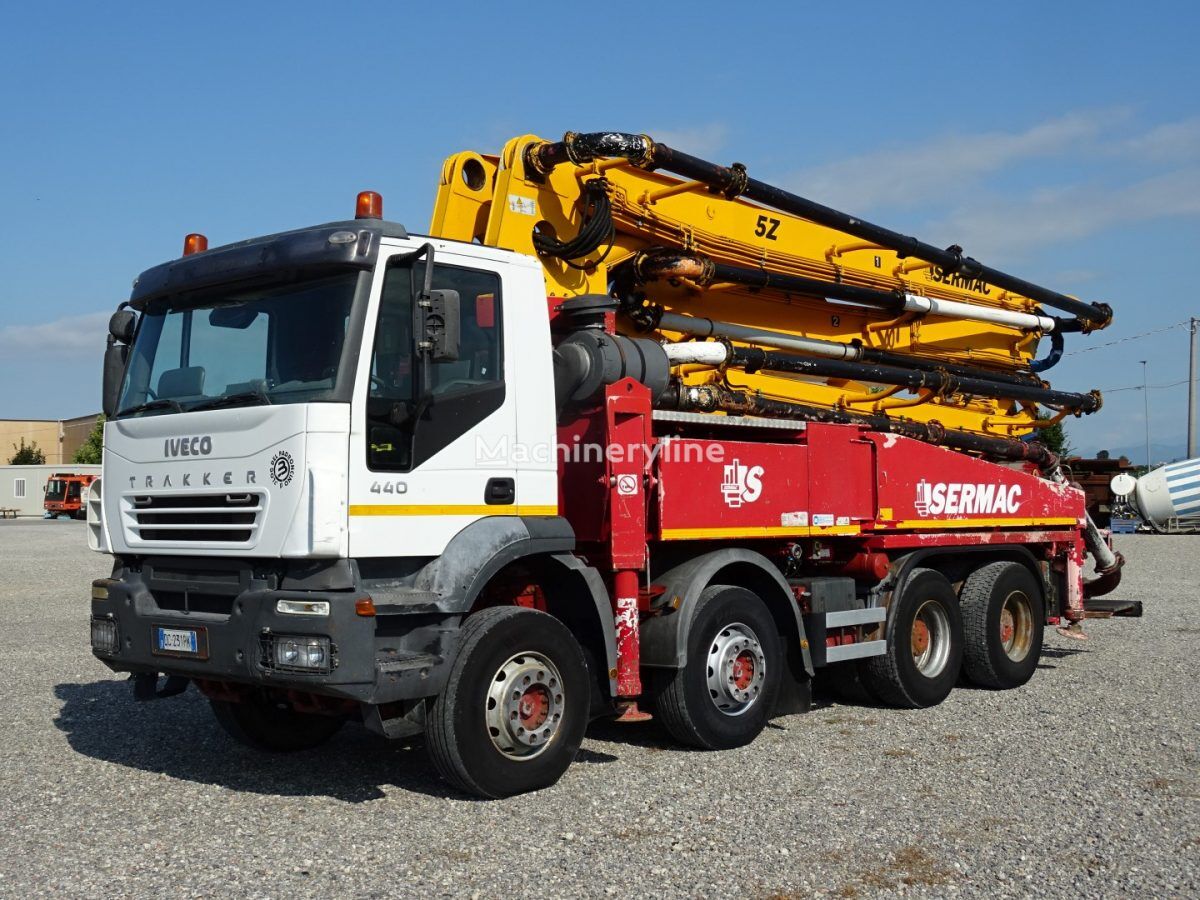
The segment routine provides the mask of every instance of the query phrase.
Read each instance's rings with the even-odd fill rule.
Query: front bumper
[[[115,672],[161,673],[214,682],[228,682],[319,694],[372,705],[436,696],[444,684],[457,633],[458,617],[430,611],[427,606],[412,614],[365,616],[356,613],[356,602],[369,596],[360,590],[291,590],[276,588],[271,578],[256,579],[252,571],[189,570],[182,572],[147,565],[139,570],[124,570],[92,583],[91,620],[115,624],[115,652],[93,646],[93,654]],[[333,649],[328,671],[308,672],[281,669],[275,661],[271,641],[283,637],[326,637]],[[155,635],[158,627],[196,630],[200,653],[194,656],[156,650]],[[278,599],[329,602],[329,616],[305,616],[277,612]]]

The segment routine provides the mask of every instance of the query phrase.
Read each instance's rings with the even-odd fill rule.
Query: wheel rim
[[[485,703],[485,720],[493,745],[507,758],[522,761],[537,757],[551,744],[562,723],[565,706],[565,695],[561,675],[552,661],[541,653],[525,652],[513,656],[498,669],[492,680]]]
[[[921,674],[930,678],[938,676],[946,667],[950,649],[950,625],[948,616],[943,606],[937,600],[927,600],[918,609],[914,617],[910,639],[910,647],[915,665]]]
[[[1001,609],[999,624],[999,638],[1001,647],[1010,660],[1017,662],[1024,660],[1031,650],[1033,639],[1033,625],[1032,604],[1027,594],[1022,591],[1014,591],[1007,596]]]
[[[712,702],[723,714],[731,716],[741,715],[753,707],[760,698],[766,675],[766,662],[764,652],[755,632],[745,624],[733,623],[722,629],[713,639],[707,657],[707,685]]]

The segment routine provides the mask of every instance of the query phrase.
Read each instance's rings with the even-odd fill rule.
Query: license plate
[[[198,632],[192,629],[181,629],[161,627],[155,627],[154,642],[154,653],[167,655],[200,656],[200,642]]]

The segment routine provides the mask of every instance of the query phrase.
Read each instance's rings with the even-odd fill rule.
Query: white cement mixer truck
[[[1200,457],[1162,466],[1139,478],[1126,473],[1117,474],[1111,481],[1113,493],[1126,499],[1148,525],[1157,533],[1188,533],[1200,531]]]

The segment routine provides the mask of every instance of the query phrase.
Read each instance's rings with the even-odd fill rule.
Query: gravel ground
[[[1200,695],[1195,668],[1200,635],[1200,538],[1120,536],[1117,543],[1130,562],[1118,596],[1146,601],[1146,618],[1089,621],[1086,644],[1049,633],[1039,673],[1027,687],[1003,693],[961,688],[934,710],[911,711],[832,705],[776,722],[752,747],[714,755],[671,748],[654,726],[594,726],[575,765],[556,788],[498,803],[466,800],[440,783],[419,746],[393,746],[353,725],[320,750],[285,758],[260,756],[229,741],[194,690],[171,700],[135,705],[129,687],[91,657],[86,638],[89,579],[107,574],[106,559],[87,552],[81,523],[24,521],[1,524],[0,667],[6,678],[0,708],[0,895],[135,896],[477,895],[838,896],[1199,896],[1200,892]]]

